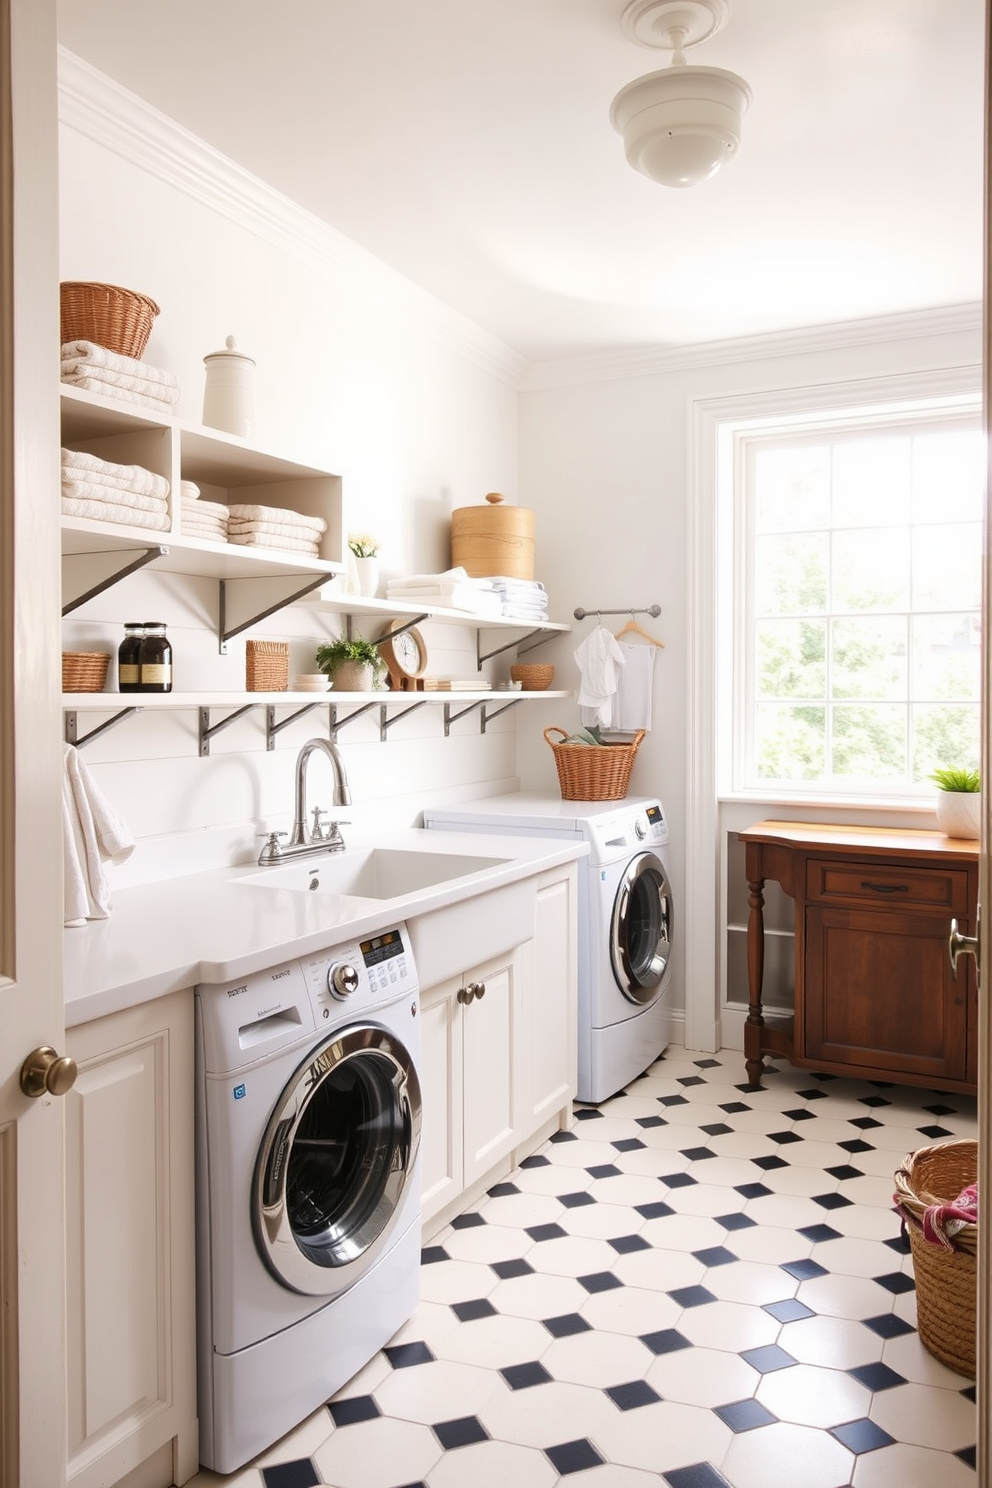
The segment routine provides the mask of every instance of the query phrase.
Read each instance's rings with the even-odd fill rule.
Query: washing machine
[[[421,1239],[420,1214],[421,1049],[417,975],[406,927],[401,924],[369,938],[336,946],[228,983],[197,985],[195,992],[198,1368],[201,1462],[219,1473],[231,1473],[298,1424],[364,1366],[410,1317],[418,1301]]]
[[[669,1041],[674,911],[668,864],[669,833],[660,800],[636,797],[610,803],[564,801],[558,795],[517,793],[491,797],[450,808],[432,808],[424,811],[425,826],[437,829],[586,840],[591,851],[579,863],[578,1025],[577,1098],[596,1104],[615,1094],[659,1056]]]

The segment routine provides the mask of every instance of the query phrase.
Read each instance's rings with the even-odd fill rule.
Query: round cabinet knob
[[[643,840],[647,834],[647,823],[643,817],[637,817],[634,823],[634,830],[636,835],[639,840]]]
[[[357,970],[351,965],[346,963],[342,963],[332,967],[328,974],[328,990],[336,998],[342,1001],[359,989],[359,978]]]
[[[20,1085],[24,1094],[32,1099],[47,1094],[59,1097],[63,1096],[73,1087],[78,1073],[75,1061],[69,1056],[59,1056],[51,1046],[42,1046],[32,1051],[23,1063],[20,1073]]]
[[[474,982],[469,984],[469,990],[473,998],[480,999],[484,997],[486,990],[486,986],[484,982]]]
[[[474,989],[471,986],[459,988],[456,997],[457,1002],[462,1005],[468,1005],[473,1001],[474,995]]]

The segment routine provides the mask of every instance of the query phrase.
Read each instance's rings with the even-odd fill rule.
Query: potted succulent
[[[385,664],[378,646],[372,641],[362,638],[348,639],[343,637],[318,647],[316,653],[316,663],[319,669],[329,677],[334,688],[339,691],[368,691],[374,689],[377,679],[385,670]]]
[[[979,839],[981,834],[981,782],[979,769],[954,767],[934,770],[930,777],[938,787],[936,806],[938,826],[946,836],[965,839]]]

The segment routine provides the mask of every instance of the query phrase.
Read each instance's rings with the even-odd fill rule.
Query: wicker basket
[[[975,1377],[976,1343],[976,1281],[978,1224],[968,1223],[954,1236],[954,1250],[947,1250],[923,1237],[922,1216],[931,1203],[949,1203],[977,1179],[977,1141],[960,1139],[923,1148],[909,1154],[894,1176],[896,1205],[907,1224],[916,1282],[918,1329],[921,1342],[935,1357],[960,1375]]]
[[[86,652],[80,653],[62,652],[62,692],[67,693],[98,692],[104,690],[111,653],[99,652]]]
[[[289,663],[289,643],[260,640],[247,640],[246,645],[246,690],[257,692],[285,691],[288,687]]]
[[[550,736],[558,733],[562,739],[568,738],[567,731],[554,727],[544,729],[544,737],[554,754],[562,799],[584,801],[619,800],[625,798],[635,755],[646,731],[638,730],[633,740],[626,744],[609,744],[598,747],[587,745],[561,743]]]
[[[520,681],[524,691],[533,690],[537,691],[546,690],[554,679],[555,667],[549,664],[530,663],[532,664],[513,664],[510,668],[510,676],[513,681]]]
[[[149,338],[154,317],[159,313],[159,306],[145,295],[111,284],[67,281],[60,284],[62,345],[77,340],[89,341],[126,357],[140,359]]]

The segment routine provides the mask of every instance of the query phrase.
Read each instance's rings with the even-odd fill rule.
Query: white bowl
[[[295,679],[297,683],[321,684],[326,686],[329,680],[328,676],[322,672],[308,674],[297,674]]]
[[[330,685],[329,680],[325,677],[319,682],[312,682],[308,681],[303,678],[295,678],[294,683],[293,690],[320,693],[326,692],[330,690]]]

